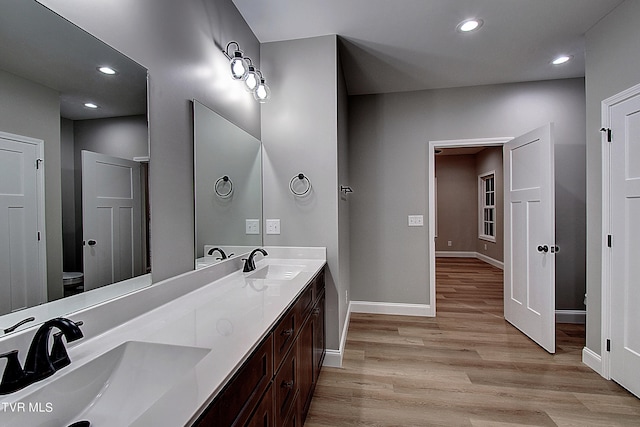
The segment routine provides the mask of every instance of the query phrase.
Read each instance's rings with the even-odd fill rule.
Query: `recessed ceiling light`
[[[109,75],[113,75],[117,74],[117,71],[110,67],[106,66],[102,66],[97,68],[99,72]]]
[[[88,102],[83,105],[88,108],[95,109],[99,108],[98,105],[97,105],[93,103]]]
[[[572,56],[562,55],[564,56],[560,56],[554,59],[552,62],[553,65],[558,65],[563,64],[569,61],[573,58]]]
[[[480,28],[483,24],[483,20],[476,18],[471,18],[473,19],[468,19],[459,23],[457,27],[456,26],[457,31],[462,32],[468,32],[476,30]]]

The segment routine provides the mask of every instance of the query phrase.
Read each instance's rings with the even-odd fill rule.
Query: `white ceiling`
[[[349,94],[366,94],[578,77],[584,76],[584,33],[625,0],[268,0],[232,0],[261,43],[336,34],[342,39],[340,50]],[[470,17],[480,17],[485,23],[480,30],[470,33],[456,32],[457,24]],[[574,60],[561,66],[553,66],[549,62],[559,54],[574,55]]]

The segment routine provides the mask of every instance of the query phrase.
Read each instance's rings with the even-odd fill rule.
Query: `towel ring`
[[[308,194],[311,189],[311,184],[309,179],[303,173],[299,173],[299,174],[294,176],[291,180],[289,186],[291,192],[296,196],[300,197],[305,195]],[[301,181],[306,181],[306,188],[304,191],[300,192],[295,190],[294,187],[294,183],[296,179],[300,180]]]
[[[222,198],[226,198],[230,197],[233,192],[233,184],[229,177],[225,175],[221,177],[215,182],[214,188],[215,192],[218,196]],[[228,184],[229,188],[227,192],[223,193],[219,192],[219,187],[221,187],[221,183],[223,187],[226,184]]]

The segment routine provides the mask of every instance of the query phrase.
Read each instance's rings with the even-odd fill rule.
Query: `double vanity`
[[[0,421],[3,426],[134,426],[206,426],[257,425],[298,426],[304,422],[325,353],[324,320],[324,273],[326,253],[324,248],[268,248],[266,257],[257,252],[253,271],[243,272],[243,257],[233,257],[206,268],[190,272],[68,316],[75,322],[83,321],[84,338],[66,345],[71,363],[47,378],[14,392],[0,396]],[[22,342],[35,333],[35,326],[11,341],[0,342],[0,353],[12,350],[6,346]],[[95,327],[111,315],[124,321],[107,328]],[[27,348],[19,346],[19,360],[24,361]]]

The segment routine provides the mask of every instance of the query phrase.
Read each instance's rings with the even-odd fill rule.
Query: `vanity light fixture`
[[[84,106],[91,109],[96,109],[100,107],[94,103],[88,102],[84,104]]]
[[[229,60],[232,78],[236,80],[240,80],[244,78],[249,68],[249,62],[245,59],[238,43],[234,41],[230,41],[223,52]],[[230,55],[229,50],[231,45],[235,45],[236,49]]]
[[[462,32],[464,33],[473,31],[479,29],[483,24],[484,23],[482,19],[475,18],[471,18],[463,21],[458,24],[456,28],[457,32]]]
[[[222,52],[230,62],[231,73],[233,79],[243,81],[247,91],[252,93],[255,99],[260,103],[264,103],[270,98],[270,88],[265,84],[265,79],[260,70],[255,67],[249,57],[245,57],[238,43],[234,41],[230,41]]]
[[[573,57],[574,56],[567,55],[563,55],[554,59],[552,62],[553,65],[560,65],[566,63],[572,59]]]
[[[98,67],[97,70],[104,74],[109,75],[116,75],[117,73],[118,72],[114,69],[110,67],[106,66],[100,66],[102,67]]]

